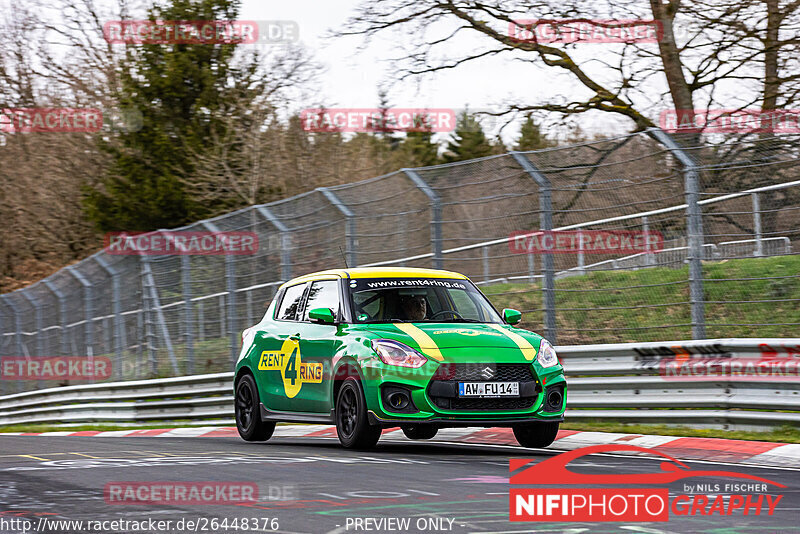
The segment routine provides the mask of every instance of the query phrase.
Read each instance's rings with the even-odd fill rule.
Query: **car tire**
[[[543,422],[541,423],[531,423],[516,425],[513,428],[514,435],[520,445],[527,448],[543,448],[551,445],[556,438],[560,422]]]
[[[260,402],[256,383],[251,375],[245,374],[238,382],[236,386],[234,403],[237,428],[240,436],[246,441],[267,441],[272,435],[275,428],[275,422],[262,422],[260,415]]]
[[[360,449],[370,449],[376,445],[381,435],[381,427],[369,424],[367,417],[367,407],[361,384],[355,377],[348,377],[343,382],[339,390],[335,407],[335,418],[338,438],[345,448]]]
[[[408,439],[417,440],[430,439],[436,436],[438,429],[436,426],[430,425],[403,425],[401,428],[403,433]]]

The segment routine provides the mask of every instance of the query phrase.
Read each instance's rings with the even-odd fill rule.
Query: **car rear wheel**
[[[513,432],[519,444],[524,447],[531,448],[543,448],[549,446],[556,438],[559,427],[559,422],[544,422],[540,423],[527,423],[513,426]]]
[[[275,422],[262,422],[260,415],[260,402],[256,384],[252,376],[248,374],[242,377],[237,384],[235,394],[235,418],[239,434],[245,441],[267,441],[272,435],[275,428]]]
[[[413,440],[431,439],[437,434],[438,428],[432,425],[403,425],[401,428],[406,437]]]
[[[380,438],[381,430],[379,426],[370,425],[367,418],[367,407],[360,381],[352,377],[347,377],[340,387],[335,408],[337,433],[341,443],[345,448],[366,449],[374,447]]]

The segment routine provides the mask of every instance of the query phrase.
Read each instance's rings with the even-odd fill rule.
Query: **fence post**
[[[110,276],[112,281],[112,312],[114,316],[114,348],[116,363],[116,372],[114,373],[117,378],[123,378],[123,349],[127,345],[125,331],[121,309],[121,292],[119,276],[119,271],[110,265],[110,263],[99,255],[92,256],[104,271],[105,270]]]
[[[442,227],[441,200],[434,190],[428,185],[414,169],[405,168],[400,170],[405,173],[418,189],[424,193],[428,198],[430,202],[431,214],[431,234],[433,258],[433,267],[440,270],[443,266],[443,259],[442,250],[443,246]]]
[[[653,253],[650,252],[650,243],[649,239],[650,235],[649,230],[649,221],[647,216],[643,216],[641,219],[642,225],[642,229],[645,240],[645,266],[654,265],[655,263]]]
[[[690,156],[665,132],[658,128],[649,128],[648,133],[669,150],[683,166],[684,182],[687,210],[688,253],[692,332],[693,339],[706,339],[704,312],[704,301],[702,263],[704,250],[703,243],[704,238],[702,220],[702,212],[699,203],[700,186],[698,169],[696,164]]]
[[[7,307],[11,309],[14,317],[15,345],[16,353],[16,357],[28,356],[26,353],[22,340],[21,312],[11,298],[7,295],[0,295],[0,299],[6,303]],[[21,380],[16,380],[16,386],[17,392],[23,391]]]
[[[35,348],[37,356],[43,356],[43,340],[41,332],[43,327],[41,303],[34,297],[28,294],[28,291],[24,290],[20,293],[30,304],[34,308],[34,312],[36,333]]]
[[[280,234],[281,240],[281,279],[288,282],[292,277],[291,242],[291,233],[287,226],[274,215],[269,209],[262,205],[254,206],[258,213],[260,214],[272,224]]]
[[[762,230],[762,226],[760,208],[760,201],[758,193],[752,193],[753,218],[754,220],[755,246],[754,256],[759,257],[763,256]]]
[[[158,376],[158,366],[152,321],[151,314],[151,295],[147,273],[149,269],[149,260],[144,256],[140,256],[141,264],[142,306],[142,324],[144,331],[144,338],[147,349],[147,353],[146,357],[150,364],[151,370],[151,377],[154,378]]]
[[[341,212],[346,218],[345,232],[346,242],[346,251],[348,267],[357,267],[357,234],[355,216],[353,212],[331,191],[325,187],[320,187],[316,189],[321,192],[325,198]]]
[[[204,300],[198,300],[198,337],[200,341],[204,340],[205,330],[204,302]]]
[[[236,287],[234,257],[232,254],[226,253],[224,257],[225,265],[225,272],[227,299],[226,298],[223,316],[225,321],[222,325],[228,330],[229,340],[230,360],[233,365],[237,360],[239,349],[239,335],[237,330],[236,311],[236,297],[235,293]],[[217,234],[222,232],[214,223],[203,221],[200,224]]]
[[[164,317],[151,267],[149,258],[145,255],[139,255],[142,263],[143,277],[142,281],[143,295],[149,293],[147,300],[155,314],[159,326],[161,330],[165,345],[173,368],[174,376],[180,376],[178,364],[175,355],[168,328]],[[151,346],[151,361],[153,373],[157,376],[158,372],[155,354],[155,347]],[[146,318],[146,327],[149,327],[150,323]]]
[[[184,305],[184,341],[186,349],[187,358],[186,367],[186,373],[190,375],[194,373],[194,320],[191,281],[191,263],[189,255],[181,255],[181,269],[182,289]]]
[[[526,254],[527,258],[528,270],[529,282],[532,283],[535,281],[535,260],[533,254]]]
[[[61,356],[68,356],[68,341],[67,322],[66,299],[64,293],[60,290],[48,279],[44,279],[43,282],[48,289],[56,298],[58,300],[61,331],[60,341],[61,345]]]
[[[0,364],[2,364],[3,356],[6,354],[3,352],[4,338],[11,332],[6,332],[6,327],[2,325],[6,316],[2,308],[0,308]],[[6,387],[5,380],[1,378],[3,373],[0,367],[0,394],[5,395],[6,393]],[[1,298],[0,302],[2,302]]]
[[[554,261],[552,253],[545,253],[542,258],[543,284],[542,283],[543,297],[545,337],[553,344],[557,344],[557,334],[555,300],[555,278]],[[552,231],[552,208],[551,185],[549,180],[529,159],[519,152],[511,152],[512,156],[520,165],[535,181],[539,190],[540,229],[544,231]]]
[[[92,369],[94,368],[94,341],[93,322],[94,318],[93,299],[93,284],[81,273],[73,266],[69,266],[65,269],[80,283],[83,288],[84,300],[84,344],[89,362]],[[89,381],[94,382],[94,374]]]

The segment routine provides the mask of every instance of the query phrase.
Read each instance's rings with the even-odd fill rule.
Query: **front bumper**
[[[528,424],[538,422],[564,422],[563,414],[557,417],[540,418],[534,417],[486,418],[474,419],[448,418],[437,418],[435,417],[426,419],[398,418],[393,417],[388,419],[381,418],[370,410],[368,413],[368,419],[370,424],[385,427],[390,427],[405,423],[412,424],[431,424],[441,428],[474,427],[496,427],[511,426],[517,424]]]
[[[458,381],[494,381],[481,379],[450,377],[444,380],[437,373],[440,363],[434,362],[419,369],[405,369],[373,362],[364,369],[367,379],[364,386],[370,423],[385,426],[393,426],[404,423],[435,424],[440,427],[475,426],[508,426],[521,423],[562,421],[566,403],[566,383],[561,365],[546,369],[526,360],[523,365],[517,359],[512,362],[493,362],[487,365],[524,367],[530,371],[526,378],[514,373],[512,380],[520,382],[520,397],[506,397],[485,399],[459,398],[457,392]],[[412,407],[401,410],[394,409],[387,404],[383,388],[404,389],[410,396]],[[558,390],[563,400],[557,408],[547,401],[548,393]],[[472,362],[479,367],[485,364]],[[505,381],[501,375],[497,381]]]

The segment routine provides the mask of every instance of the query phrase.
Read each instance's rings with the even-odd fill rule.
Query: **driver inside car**
[[[425,319],[427,314],[427,302],[425,297],[421,295],[410,295],[401,297],[401,306],[406,320],[415,321],[421,321]]]

